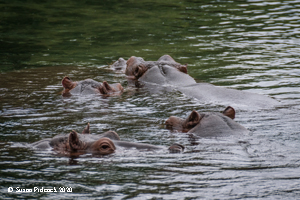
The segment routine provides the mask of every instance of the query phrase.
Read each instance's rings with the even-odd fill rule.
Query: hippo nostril
[[[102,149],[106,149],[110,147],[107,145],[102,145]]]
[[[140,70],[141,70],[140,66],[137,66],[134,72],[134,76],[137,77],[141,76],[140,75]]]
[[[147,68],[143,65],[141,64],[137,66],[136,67],[133,72],[133,75],[136,76],[134,77],[138,79],[139,78],[147,71]]]
[[[163,65],[162,67],[161,65],[160,70],[162,75],[166,75],[166,71]]]
[[[165,125],[167,129],[171,129],[172,131],[173,127],[172,123],[171,123],[167,121],[166,121]]]

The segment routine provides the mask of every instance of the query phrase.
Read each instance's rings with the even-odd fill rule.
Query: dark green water
[[[0,1],[0,168],[1,198],[6,199],[24,198],[59,199],[71,198],[90,199],[298,199],[300,194],[300,133],[299,128],[300,110],[300,35],[300,1],[170,1],[136,1]],[[140,56],[147,60],[156,60],[164,54],[169,54],[178,62],[188,65],[188,73],[198,81],[208,82],[222,86],[271,96],[283,104],[275,108],[255,110],[237,110],[236,121],[252,131],[249,135],[237,138],[206,138],[198,140],[199,145],[192,145],[186,135],[171,133],[163,127],[164,121],[171,115],[186,117],[191,110],[222,111],[225,107],[209,102],[203,103],[174,91],[167,93],[154,93],[128,86],[125,75],[112,72],[108,66],[120,57]],[[30,149],[30,143],[74,130],[81,131],[89,121],[91,125],[91,133],[96,134],[109,130],[117,131],[122,140],[149,143],[166,147],[173,143],[179,143],[187,147],[183,154],[169,154],[165,152],[139,152],[130,150],[106,157],[94,157],[88,154],[75,159],[58,156],[51,152],[40,152]],[[119,82],[125,87],[124,95],[105,98],[98,96],[63,98],[59,93],[62,89],[61,80],[66,75],[76,81],[91,78],[98,81]],[[22,189],[72,187],[72,193],[63,192],[51,193],[44,192],[16,193],[17,186]],[[12,193],[7,192],[9,187],[15,188]]]

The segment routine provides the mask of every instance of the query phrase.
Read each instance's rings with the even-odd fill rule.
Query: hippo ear
[[[85,144],[81,141],[80,140],[78,135],[76,131],[73,130],[69,135],[69,142],[70,150],[73,151],[85,149]]]
[[[228,118],[234,119],[235,117],[235,110],[230,106],[228,106],[223,112],[224,115],[230,117]]]
[[[183,65],[182,64],[179,68],[179,72],[180,71],[187,74],[187,64]]]
[[[200,122],[201,118],[201,117],[197,111],[193,110],[189,116],[186,122],[185,126],[188,128],[192,128],[198,124]]]
[[[83,129],[82,134],[90,134],[90,129],[89,131],[90,125],[89,123],[88,123],[84,130]]]
[[[72,89],[76,86],[76,82],[73,82],[70,78],[66,76],[66,77],[63,78],[62,83],[63,87],[66,89],[72,90],[70,89]]]

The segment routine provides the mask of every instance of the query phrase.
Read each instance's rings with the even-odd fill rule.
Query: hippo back
[[[199,100],[204,103],[215,103],[219,105],[231,105],[236,108],[242,109],[253,110],[264,108],[265,109],[279,105],[281,104],[276,100],[267,96],[262,95],[244,91],[227,88],[223,87],[215,86],[211,84],[207,83],[198,83],[182,87],[178,87],[179,91],[188,96],[193,97]]]

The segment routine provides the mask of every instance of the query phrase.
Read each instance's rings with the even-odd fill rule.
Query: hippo
[[[244,127],[233,120],[235,117],[235,110],[229,105],[222,113],[214,112],[203,112],[198,113],[197,111],[193,110],[189,116],[185,119],[180,118],[178,117],[172,116],[167,119],[165,123],[167,128],[169,129],[187,133],[197,137],[215,137],[220,136],[239,135],[243,135],[248,133],[249,131]]]
[[[186,74],[187,74],[187,65],[183,65],[179,63],[176,62],[172,57],[168,55],[165,55],[161,57],[156,61],[144,61],[143,58],[139,57],[132,56],[127,60],[125,74],[133,78],[138,79],[143,76],[147,71],[153,69],[151,68],[156,68],[161,70],[163,73],[164,69],[163,66],[168,66],[178,70]]]
[[[114,153],[119,149],[127,149],[134,148],[138,150],[143,150],[150,151],[161,150],[164,148],[157,146],[148,144],[123,141],[121,141],[117,133],[113,131],[109,131],[102,134],[96,135],[90,134],[89,127],[89,123],[81,134],[73,130],[68,134],[64,134],[58,135],[52,138],[43,139],[32,144],[33,148],[41,150],[52,149],[56,152],[63,155],[68,155],[72,156],[76,155],[81,155],[85,153],[91,153],[94,155],[108,155]],[[170,153],[178,153],[183,151],[184,147],[179,144],[173,144],[168,149]]]
[[[175,61],[170,55],[165,55],[161,57],[156,61],[146,61],[142,58],[133,56],[128,59],[125,66],[125,61],[123,58],[119,58],[110,68],[117,69],[123,69],[128,78],[140,81],[154,83],[158,84],[162,84],[181,85],[181,83],[188,84],[196,83],[193,78],[187,75],[187,64],[183,65]],[[175,75],[179,73],[185,74],[181,76]]]
[[[201,103],[214,103],[220,105],[226,105],[230,104],[240,109],[252,110],[261,109],[261,108],[266,109],[280,105],[279,101],[264,95],[217,86],[207,83],[202,82],[198,83],[192,77],[187,74],[187,66],[176,62],[170,55],[164,55],[156,61],[144,61],[142,58],[133,56],[127,60],[125,74],[131,79],[137,80],[136,81],[134,86],[141,87],[147,86],[151,91],[149,92],[160,92],[162,87],[166,89],[163,90],[168,92],[174,90],[179,91],[185,95],[201,101]],[[116,61],[116,65],[122,62]],[[124,69],[124,60],[122,63]]]
[[[63,96],[76,95],[74,94],[80,95],[97,94],[108,95],[119,94],[123,92],[123,88],[120,83],[110,84],[109,84],[105,81],[102,83],[96,81],[91,79],[87,79],[82,81],[77,82],[73,82],[69,77],[64,77],[62,80],[62,84],[64,88],[63,92],[62,93]]]
[[[118,60],[111,65],[110,66],[111,69],[116,71],[119,72],[125,73],[126,68],[127,64],[126,65],[126,60],[122,58],[119,58]]]
[[[219,105],[224,105],[224,106],[229,104],[235,106],[233,107],[238,108],[241,110],[248,110],[269,109],[280,105],[280,102],[268,96],[263,95],[250,92],[244,91],[223,87],[217,86],[207,83],[197,83],[181,87],[177,87],[177,90],[185,95],[196,99],[203,103],[211,104],[212,103]]]

